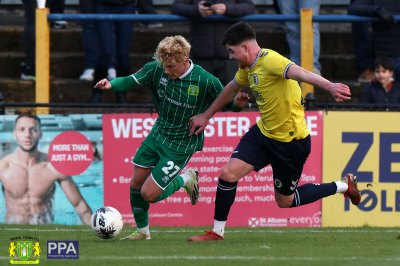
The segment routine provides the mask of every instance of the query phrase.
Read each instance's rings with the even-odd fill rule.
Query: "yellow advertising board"
[[[335,196],[323,199],[322,208],[322,226],[372,226],[391,227],[400,225],[400,113],[390,112],[329,112],[324,115],[323,160],[323,182],[332,182],[349,172],[354,173],[357,177],[362,197],[359,205],[354,207],[348,199],[339,199]]]

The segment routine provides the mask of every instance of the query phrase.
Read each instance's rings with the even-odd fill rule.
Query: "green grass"
[[[202,233],[204,228],[184,227],[162,228],[158,227],[152,228],[152,239],[148,241],[121,241],[117,238],[106,240],[100,239],[85,226],[65,226],[59,225],[38,226],[0,225],[0,265],[9,265],[8,247],[11,237],[30,236],[39,238],[41,249],[40,265],[87,265],[91,266],[112,265],[127,265],[131,266],[144,265],[171,265],[175,266],[186,265],[227,265],[231,266],[238,265],[252,266],[257,265],[341,265],[365,265],[400,265],[400,228],[372,228],[368,227],[356,228],[226,228],[225,241],[217,241],[204,243],[191,243],[185,240],[190,236]],[[46,255],[47,249],[46,244],[47,240],[79,240],[79,260],[48,260]],[[125,228],[119,237],[129,234],[131,228]]]

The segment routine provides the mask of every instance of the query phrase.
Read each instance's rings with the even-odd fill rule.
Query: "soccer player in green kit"
[[[301,89],[298,82],[305,82],[326,90],[339,102],[351,99],[349,86],[339,83],[334,83],[299,66],[273,50],[261,48],[257,42],[255,30],[244,22],[238,22],[230,27],[222,38],[222,42],[227,48],[230,58],[239,62],[239,68],[233,81],[227,84],[222,92],[211,106],[203,113],[190,118],[190,131],[192,135],[200,134],[207,125],[210,118],[239,92],[244,86],[249,86],[255,96],[260,113],[260,119],[243,137],[226,165],[222,167],[216,193],[213,229],[201,235],[189,237],[189,241],[204,241],[223,240],[225,224],[231,207],[234,202],[238,181],[244,176],[252,171],[258,171],[271,164],[273,171],[275,198],[277,205],[282,208],[293,208],[314,202],[328,196],[340,193],[349,198],[354,205],[359,205],[361,197],[360,192],[357,187],[357,181],[355,175],[347,174],[341,181],[319,184],[305,184],[297,186],[301,176],[304,164],[311,150],[311,144],[310,133],[305,122],[305,117]]]
[[[189,58],[191,45],[184,37],[178,35],[164,38],[159,44],[155,53],[155,60],[145,64],[138,72],[126,77],[118,77],[110,82],[106,79],[100,80],[94,87],[100,89],[110,89],[115,92],[122,92],[140,86],[146,86],[150,88],[155,106],[159,115],[151,131],[139,148],[133,160],[134,166],[133,175],[130,184],[130,202],[138,230],[122,239],[141,240],[139,239],[151,239],[148,220],[148,212],[150,204],[163,200],[182,187],[186,190],[193,205],[197,203],[199,196],[198,175],[193,169],[189,169],[183,174],[179,173],[186,165],[194,152],[202,150],[204,139],[204,134],[189,136],[189,118],[205,111],[217,97],[224,87],[219,80],[199,66],[194,64]],[[238,111],[247,106],[249,97],[246,93],[238,93],[235,99],[227,105],[234,111]]]

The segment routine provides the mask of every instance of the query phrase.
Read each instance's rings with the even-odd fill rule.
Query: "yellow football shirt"
[[[243,68],[239,68],[235,76],[235,82],[241,86],[249,86],[255,96],[260,112],[260,120],[256,123],[264,135],[278,141],[288,142],[294,139],[302,139],[310,134],[305,122],[305,118],[304,107],[302,103],[302,96],[301,89],[297,81],[285,78],[286,72],[293,62],[274,51],[269,49],[261,49],[254,63],[249,67]]]

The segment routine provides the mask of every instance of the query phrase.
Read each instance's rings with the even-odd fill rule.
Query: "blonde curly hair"
[[[162,64],[177,63],[182,62],[189,58],[191,47],[190,43],[181,35],[177,35],[173,36],[169,36],[164,38],[159,44],[156,49],[154,56],[156,60]]]

